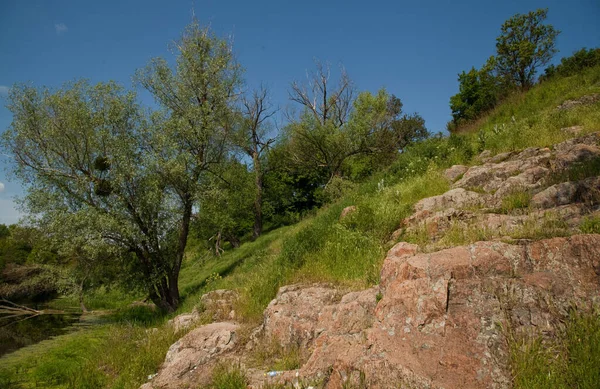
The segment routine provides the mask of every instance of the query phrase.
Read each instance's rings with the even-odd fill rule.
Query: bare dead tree
[[[242,100],[242,124],[237,135],[237,146],[247,155],[252,159],[255,176],[254,222],[253,231],[253,238],[256,239],[262,232],[263,225],[262,218],[262,199],[264,171],[262,167],[261,160],[263,154],[275,140],[275,138],[268,138],[268,131],[270,127],[267,123],[277,111],[268,100],[268,89],[262,85],[259,90],[255,90],[250,97],[244,97]]]
[[[316,60],[316,71],[311,73],[307,72],[307,83],[293,82],[289,94],[291,100],[300,104],[311,112],[315,118],[322,125],[329,121],[333,122],[338,127],[344,125],[348,119],[351,110],[355,92],[354,87],[344,68],[342,66],[340,79],[337,85],[331,85],[330,78],[331,74],[329,65]]]

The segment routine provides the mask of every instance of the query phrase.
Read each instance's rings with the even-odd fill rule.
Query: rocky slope
[[[484,152],[480,157],[482,164],[474,167],[454,166],[445,172],[453,187],[445,194],[421,200],[415,207],[415,213],[402,222],[402,228],[394,235],[398,239],[418,235],[425,237],[426,244],[397,243],[387,254],[381,272],[379,285],[365,290],[345,293],[330,285],[292,285],[281,288],[265,311],[263,323],[243,342],[233,309],[236,293],[216,290],[203,298],[203,305],[210,308],[216,322],[195,328],[171,347],[159,372],[143,388],[175,388],[207,384],[215,364],[227,360],[246,366],[250,354],[263,344],[275,341],[285,348],[300,348],[307,357],[297,370],[280,372],[274,377],[266,377],[263,370],[247,369],[251,386],[257,388],[269,383],[289,384],[296,387],[317,383],[328,388],[357,387],[384,388],[507,388],[511,386],[507,337],[526,333],[553,336],[572,308],[587,309],[600,298],[600,234],[581,234],[579,228],[582,218],[596,214],[600,200],[600,179],[590,167],[600,158],[600,135],[595,133],[556,145],[552,148],[535,148],[493,156]],[[192,313],[175,319],[173,324],[179,328],[192,325],[199,313]],[[455,247],[455,231],[462,231],[462,244]],[[579,169],[579,181],[570,181],[573,169]],[[484,236],[486,241],[475,241],[477,236]]]

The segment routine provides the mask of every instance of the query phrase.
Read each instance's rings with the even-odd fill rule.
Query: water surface
[[[25,319],[22,317],[18,319],[8,319],[0,320],[0,357],[24,347],[29,346],[54,336],[60,335],[68,331],[73,325],[79,321],[80,314],[45,314]]]

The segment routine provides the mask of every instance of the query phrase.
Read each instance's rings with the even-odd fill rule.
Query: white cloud
[[[68,31],[68,27],[63,23],[58,23],[56,24],[55,25],[55,30],[57,34],[58,35],[62,35],[62,34],[67,32]]]
[[[9,87],[2,85],[0,85],[0,96],[7,96],[9,91]]]
[[[5,187],[5,186],[1,181],[0,183],[0,193],[4,191]]]
[[[8,225],[17,223],[23,215],[17,210],[17,207],[13,200],[0,198],[0,224],[4,224]]]

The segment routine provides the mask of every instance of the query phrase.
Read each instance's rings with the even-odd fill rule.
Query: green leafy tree
[[[381,118],[380,131],[378,135],[376,149],[381,151],[384,155],[389,155],[393,160],[399,151],[403,150],[411,144],[426,139],[430,135],[425,125],[425,120],[417,113],[408,114],[403,111],[403,103],[397,96],[391,95],[388,100],[386,110],[386,115]]]
[[[307,81],[303,84],[296,82],[292,83],[290,93],[290,99],[300,105],[302,110],[298,119],[292,119],[290,124],[285,130],[286,143],[290,156],[294,163],[306,170],[312,169],[324,172],[328,180],[341,173],[342,165],[347,158],[359,152],[352,149],[347,123],[351,112],[355,92],[351,80],[343,69],[339,81],[335,85],[331,80],[330,67],[317,61],[315,72],[308,74]]]
[[[473,68],[468,72],[463,71],[458,77],[459,85],[459,92],[450,98],[450,107],[452,111],[453,123],[457,125],[477,119],[481,115],[495,106],[503,94],[503,85],[502,78],[495,73],[496,64],[497,62],[495,57],[490,57],[484,66],[480,69]]]
[[[240,246],[241,238],[253,229],[253,214],[254,196],[253,174],[249,172],[246,166],[235,159],[231,158],[223,163],[218,176],[208,176],[207,190],[200,195],[198,206],[199,210],[194,218],[194,234],[215,248],[215,253],[219,255],[223,245],[222,241],[228,241],[234,249]]]
[[[317,71],[310,80],[311,89],[292,84],[291,99],[301,104],[303,109],[302,114],[286,128],[287,146],[292,162],[303,169],[320,171],[327,179],[327,183],[337,176],[341,176],[349,161],[360,157],[378,158],[384,155],[395,155],[410,142],[428,136],[421,116],[402,114],[402,102],[395,97],[391,96],[383,89],[375,94],[363,92],[354,97],[352,83],[343,71],[341,79],[334,88],[330,87],[328,70],[318,65]]]
[[[302,165],[295,163],[291,157],[290,146],[287,138],[283,137],[268,151],[265,167],[263,211],[266,219],[274,226],[287,225],[299,221],[301,216],[321,204],[322,200],[320,193],[322,189],[322,183],[327,181],[327,176],[319,169],[304,169]]]
[[[536,72],[540,66],[546,65],[557,51],[555,46],[556,38],[560,32],[551,25],[544,24],[549,9],[539,9],[525,14],[517,14],[504,22],[501,28],[501,35],[496,39],[497,57],[497,68],[500,74],[517,87],[527,89],[534,84]]]
[[[0,239],[10,236],[10,232],[9,227],[4,224],[0,224]]]
[[[193,22],[184,32],[174,49],[177,55],[175,71],[168,67],[165,60],[157,59],[138,74],[138,81],[155,95],[162,108],[147,121],[136,102],[136,96],[113,83],[102,83],[92,86],[85,82],[70,84],[55,92],[21,85],[11,88],[9,108],[13,114],[13,123],[4,136],[4,147],[15,157],[15,173],[27,186],[26,204],[44,227],[68,234],[84,234],[90,242],[101,242],[119,250],[123,258],[136,258],[136,263],[129,269],[138,275],[153,302],[164,311],[174,311],[179,304],[178,278],[189,232],[193,206],[200,193],[204,190],[203,179],[220,161],[224,153],[230,107],[239,82],[239,67],[233,58],[230,46]],[[80,226],[76,232],[68,226]]]

